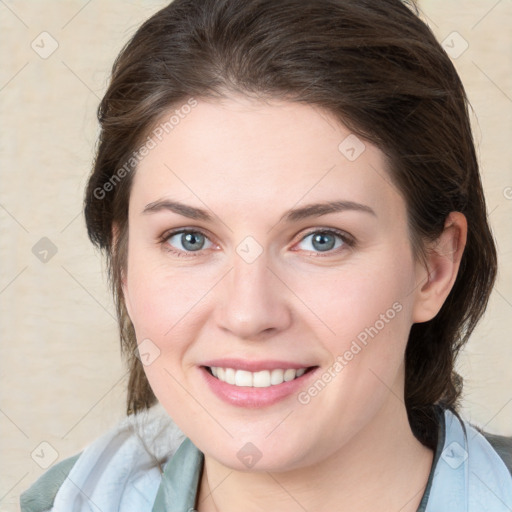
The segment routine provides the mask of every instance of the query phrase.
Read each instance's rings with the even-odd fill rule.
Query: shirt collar
[[[425,491],[419,506],[416,512],[425,512],[427,507],[432,487],[434,476],[438,462],[443,452],[446,438],[446,425],[445,416],[441,408],[436,407],[436,412],[439,424],[437,445]]]
[[[182,443],[166,465],[161,483],[151,512],[180,512],[194,510],[195,508],[204,461],[204,455],[192,442],[188,437]],[[437,446],[426,488],[417,512],[425,512],[428,502],[432,486],[435,471],[445,444],[445,416],[441,411],[438,415],[439,421],[439,432]]]
[[[181,512],[195,509],[195,503],[204,460],[204,454],[193,444],[189,438],[186,438],[166,465],[153,507],[151,512]]]

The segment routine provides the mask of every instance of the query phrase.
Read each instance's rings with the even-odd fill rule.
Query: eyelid
[[[172,236],[183,233],[197,233],[201,234],[209,239],[210,239],[210,235],[202,228],[190,227],[184,227],[180,228],[175,228],[167,230],[160,236],[159,235],[159,240],[165,241]]]
[[[299,241],[301,241],[308,236],[315,233],[333,233],[341,237],[344,241],[353,243],[355,242],[354,238],[348,233],[344,231],[337,228],[327,227],[321,228],[314,228],[308,231],[306,234],[302,235]]]
[[[196,233],[200,234],[209,240],[213,245],[218,245],[212,238],[203,228],[189,227],[183,227],[181,228],[176,228],[165,231],[158,239],[158,243],[165,246],[165,250],[178,255],[187,255],[184,257],[193,257],[200,256],[207,249],[202,249],[198,251],[182,251],[174,248],[167,243],[168,239],[173,236],[184,233]],[[316,227],[309,230],[298,239],[293,245],[294,246],[301,242],[309,236],[316,233],[331,233],[339,237],[343,241],[343,245],[335,250],[324,251],[325,253],[320,252],[306,251],[319,256],[331,256],[336,254],[345,248],[352,248],[355,244],[355,240],[353,236],[342,230],[330,227]]]
[[[183,227],[181,228],[176,228],[165,231],[158,239],[157,242],[164,247],[166,251],[179,255],[185,255],[185,257],[193,257],[198,256],[202,254],[204,250],[202,249],[199,251],[184,251],[176,249],[166,242],[173,236],[178,235],[184,233],[196,233],[200,234],[210,241],[213,245],[217,245],[215,241],[210,238],[212,238],[205,230],[201,228],[191,227]]]
[[[313,234],[320,233],[324,233],[333,234],[340,238],[343,242],[342,246],[325,252],[319,251],[318,252],[308,251],[313,254],[320,257],[327,257],[336,255],[342,251],[349,249],[355,246],[356,241],[354,237],[348,233],[344,231],[337,228],[327,227],[321,228],[314,228],[310,230],[299,239],[294,245],[294,246],[303,241],[308,237]]]

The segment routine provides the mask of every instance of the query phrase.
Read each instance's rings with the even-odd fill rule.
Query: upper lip
[[[295,369],[308,368],[315,365],[313,365],[296,362],[273,360],[246,360],[234,358],[225,358],[219,359],[212,360],[202,363],[202,366],[214,367],[231,368],[237,370],[244,370],[254,372],[266,370],[283,369]]]

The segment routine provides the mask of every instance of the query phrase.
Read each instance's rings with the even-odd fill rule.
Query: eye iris
[[[326,233],[318,233],[313,236],[312,242],[315,249],[320,250],[329,250],[333,248],[335,244],[335,239],[333,235]]]
[[[181,239],[182,244],[185,249],[190,250],[196,250],[201,249],[204,244],[204,236],[199,233],[185,233],[187,234],[182,234]],[[198,239],[200,241],[198,244]]]

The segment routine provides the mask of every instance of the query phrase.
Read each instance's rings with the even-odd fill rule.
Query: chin
[[[312,463],[307,455],[310,451],[306,452],[304,445],[299,443],[295,446],[283,446],[281,442],[272,443],[262,435],[259,442],[257,435],[252,437],[253,441],[242,441],[238,439],[231,439],[215,445],[214,449],[210,449],[212,444],[212,439],[204,439],[205,447],[203,451],[200,446],[196,445],[206,456],[214,459],[219,463],[235,471],[248,472],[283,472],[298,469]]]

